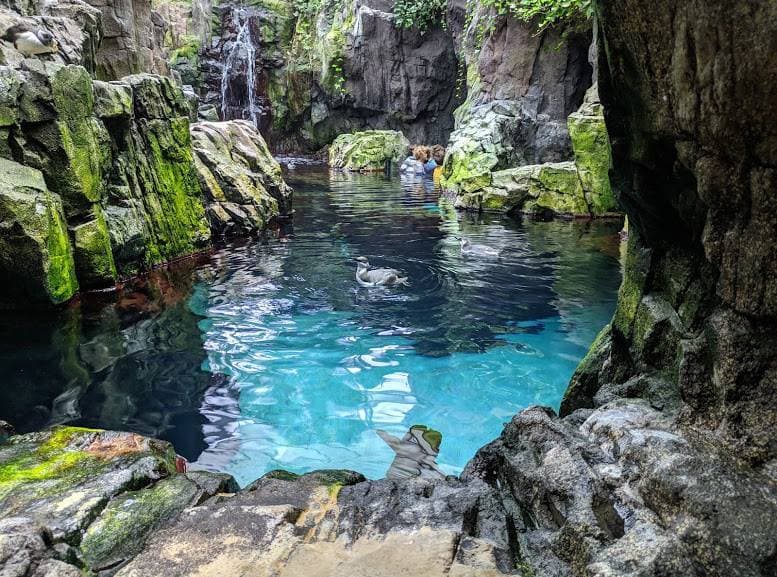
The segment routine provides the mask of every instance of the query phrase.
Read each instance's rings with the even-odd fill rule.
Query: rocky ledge
[[[231,476],[200,472],[181,472],[182,464],[169,444],[132,434],[68,428],[9,438],[0,451],[0,573],[24,576],[119,575],[124,577],[253,575],[260,576],[402,575],[490,577],[500,575],[673,575],[773,575],[777,529],[777,488],[769,478],[750,469],[708,439],[682,433],[671,411],[659,410],[646,401],[620,398],[594,409],[582,409],[561,420],[548,408],[532,407],[515,416],[499,438],[479,451],[460,478],[368,481],[356,472],[320,471],[300,476],[276,470],[239,491]]]

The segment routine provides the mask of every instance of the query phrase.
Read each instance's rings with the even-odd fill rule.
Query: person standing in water
[[[432,150],[430,147],[424,147],[424,152],[426,156],[426,160],[424,166],[425,175],[432,176],[434,172],[437,167],[437,163],[433,157]]]
[[[433,177],[435,181],[439,181],[439,180],[442,175],[443,167],[446,151],[444,147],[438,144],[432,148],[432,158],[435,163],[435,167],[433,171]]]
[[[411,148],[411,155],[403,161],[400,167],[400,173],[404,175],[414,176],[412,175],[423,176],[425,173],[425,164],[427,159],[425,150],[423,146],[415,146]]]

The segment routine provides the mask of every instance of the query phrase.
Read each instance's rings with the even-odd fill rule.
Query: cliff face
[[[211,45],[204,45],[202,70],[204,102],[221,108],[224,85],[228,91],[226,117],[250,118],[246,62],[250,57],[255,64],[252,86],[256,121],[275,149],[319,149],[341,133],[374,129],[401,130],[411,142],[446,143],[455,126],[472,129],[492,122],[488,114],[496,108],[499,115],[492,134],[465,134],[470,137],[498,141],[500,167],[571,159],[572,152],[565,119],[579,106],[592,79],[588,58],[590,32],[548,30],[538,36],[531,25],[509,18],[497,18],[487,9],[454,1],[425,32],[396,26],[393,2],[389,0],[328,0],[295,8],[270,2],[257,2],[248,8],[225,3],[217,9],[221,21]],[[247,20],[252,52],[239,48],[238,35]],[[232,55],[233,62],[224,84],[223,64]]]
[[[294,6],[290,3],[256,2],[250,8],[226,3],[218,8],[220,25],[214,32],[214,41],[203,50],[203,101],[221,109],[225,86],[227,90],[226,113],[220,110],[221,117],[250,119],[252,114],[274,148],[284,150],[316,150],[330,143],[339,134],[356,130],[379,129],[400,130],[413,141],[444,143],[453,127],[453,111],[457,104],[455,93],[457,62],[452,36],[443,29],[441,22],[424,34],[395,27],[392,2],[384,0],[326,0],[314,5]],[[225,78],[223,65],[229,58],[231,66]],[[249,71],[248,60],[253,60],[254,74]],[[253,108],[249,92],[249,83],[253,96]]]
[[[213,157],[213,173],[202,188],[192,148],[189,122],[192,106],[170,77],[136,73],[111,82],[96,80],[90,74],[111,76],[151,65],[152,52],[119,50],[121,58],[142,58],[118,64],[105,56],[112,49],[110,20],[86,3],[61,3],[45,7],[46,15],[27,16],[15,11],[0,10],[0,30],[4,31],[17,24],[51,30],[61,49],[58,53],[37,58],[20,53],[11,42],[0,41],[0,216],[0,272],[7,281],[0,290],[0,308],[20,308],[62,304],[82,289],[109,287],[121,278],[208,247],[212,228],[219,234],[236,231],[251,232],[264,227],[272,217],[289,208],[290,192],[282,180],[279,166],[270,156],[259,134],[252,127],[245,138],[258,142],[253,158]],[[225,197],[218,179],[231,171],[244,173],[239,185],[228,188],[238,199]],[[150,21],[146,12],[126,16],[137,26]],[[210,207],[223,202],[233,211],[206,212],[206,201]],[[228,132],[235,127],[224,123],[213,133]]]
[[[567,397],[566,410],[591,405],[594,396],[631,378],[654,378],[664,384],[659,388],[681,404],[682,422],[713,434],[755,466],[775,470],[777,406],[774,392],[777,381],[777,263],[773,257],[777,228],[777,124],[777,104],[769,92],[777,77],[776,46],[777,7],[770,1],[688,3],[664,0],[648,10],[641,2],[602,3],[600,14],[603,39],[601,92],[613,147],[615,188],[629,215],[632,233],[625,279],[611,333],[610,368],[589,379],[578,379]],[[632,393],[651,398],[650,387],[637,386]],[[647,39],[636,46],[632,38]]]

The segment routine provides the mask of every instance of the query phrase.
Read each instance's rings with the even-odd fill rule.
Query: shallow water
[[[276,467],[298,472],[319,468],[352,468],[374,478],[383,476],[394,454],[374,432],[380,428],[400,437],[413,423],[426,424],[444,434],[438,463],[446,472],[458,473],[479,447],[496,436],[513,413],[535,402],[557,407],[572,372],[598,331],[611,318],[620,277],[618,223],[536,222],[459,215],[428,183],[405,183],[380,176],[346,176],[305,169],[288,177],[295,190],[295,219],[263,242],[237,243],[132,284],[107,304],[93,296],[62,314],[57,323],[24,315],[0,331],[0,374],[9,377],[0,391],[0,415],[25,431],[60,422],[128,429],[173,440],[178,450],[201,467],[227,471],[245,483]],[[373,265],[401,269],[410,279],[408,288],[363,288],[354,279],[356,256],[367,256]],[[501,250],[498,259],[462,257],[458,242],[460,235]]]

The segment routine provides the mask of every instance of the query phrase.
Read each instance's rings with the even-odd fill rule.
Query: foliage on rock
[[[416,28],[423,33],[428,29],[436,25],[442,27],[446,26],[446,18],[447,0],[398,0],[394,3],[393,10],[395,18],[395,24],[401,28]]]

